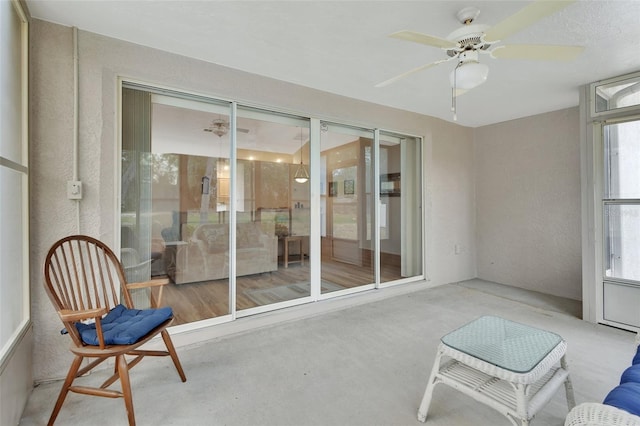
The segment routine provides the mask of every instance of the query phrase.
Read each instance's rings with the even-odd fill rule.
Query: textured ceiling
[[[446,58],[445,52],[436,48],[388,37],[391,33],[401,30],[412,30],[444,38],[460,26],[455,14],[464,7],[475,6],[481,10],[475,23],[494,25],[528,5],[528,1],[157,1],[99,1],[26,0],[33,17],[132,42],[328,92],[453,121],[448,76],[455,65],[453,61],[419,72],[386,87],[376,88],[377,83],[421,65]],[[559,12],[543,19],[504,40],[504,44],[559,44],[585,46],[584,52],[570,63],[490,58],[487,54],[481,56],[481,61],[489,65],[489,76],[486,83],[458,98],[458,124],[475,127],[578,105],[578,86],[599,80],[640,70],[640,0],[590,1],[573,2]]]

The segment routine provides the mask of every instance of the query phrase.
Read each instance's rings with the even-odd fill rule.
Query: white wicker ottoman
[[[435,385],[443,383],[495,409],[504,415],[515,425],[527,425],[535,415],[564,383],[569,411],[576,405],[565,356],[566,344],[559,335],[497,317],[483,316],[448,334],[441,339],[434,364],[418,413],[418,420],[425,422]]]

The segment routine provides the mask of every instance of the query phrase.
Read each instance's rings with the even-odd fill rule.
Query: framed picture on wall
[[[401,177],[400,173],[390,173],[388,174],[384,174],[380,176],[380,196],[401,196]]]
[[[354,180],[345,180],[344,183],[344,194],[347,195],[353,195],[355,191],[355,189]]]

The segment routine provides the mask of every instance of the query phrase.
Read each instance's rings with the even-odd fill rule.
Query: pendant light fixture
[[[294,175],[294,180],[299,183],[306,183],[309,179],[309,174],[306,168],[303,163],[302,158],[303,160],[303,154],[302,150],[303,146],[303,140],[302,127],[300,127],[300,163]]]

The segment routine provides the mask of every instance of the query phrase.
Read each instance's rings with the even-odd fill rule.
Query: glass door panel
[[[640,139],[640,121],[630,121],[619,123],[607,124],[603,126],[604,157],[605,162],[603,207],[604,229],[605,235],[603,251],[604,272],[605,280],[615,280],[634,281],[636,285],[640,284],[640,264],[637,260],[640,255]]]
[[[177,325],[230,314],[229,293],[228,179],[229,171],[229,103],[208,103],[155,94],[132,88],[123,88],[121,258],[129,281],[140,281],[155,277],[167,276],[171,283],[164,288],[163,301],[173,307]]]
[[[309,157],[309,120],[247,108],[238,108],[237,169],[236,192],[237,196],[236,231],[236,304],[238,310],[247,310],[273,304],[284,303],[310,296],[309,238],[310,234]]]
[[[374,243],[375,234],[372,229],[370,206],[367,200],[371,198],[371,178],[373,174],[372,150],[373,132],[364,130],[335,125],[327,125],[327,131],[321,132],[321,163],[323,169],[321,179],[321,222],[321,294],[353,288],[375,282]]]
[[[422,201],[421,168],[421,149],[420,140],[416,138],[380,132],[380,172],[379,176],[380,186],[379,219],[380,251],[380,279],[381,283],[422,275],[422,222],[421,205]]]

